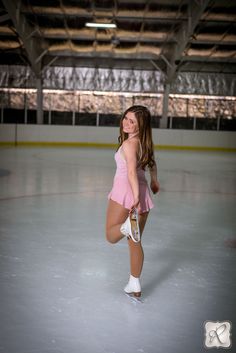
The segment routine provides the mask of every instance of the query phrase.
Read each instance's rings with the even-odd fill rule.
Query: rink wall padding
[[[29,146],[50,147],[78,147],[115,148],[117,145],[117,140],[119,132],[119,128],[115,127],[75,126],[32,125],[18,124],[0,124],[0,146]],[[236,152],[236,132],[224,131],[189,130],[153,129],[153,138],[154,144],[157,149],[201,150],[212,151],[228,151]]]

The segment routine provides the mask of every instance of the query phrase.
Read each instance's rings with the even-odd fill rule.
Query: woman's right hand
[[[131,207],[129,213],[131,213],[135,210],[133,209],[138,209],[138,208],[140,202],[138,198],[136,199],[134,199],[133,205]]]

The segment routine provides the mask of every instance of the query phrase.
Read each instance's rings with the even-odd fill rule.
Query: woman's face
[[[134,113],[132,112],[127,112],[127,113],[124,118],[122,122],[123,126],[123,131],[126,133],[130,134],[134,134],[138,132],[139,131],[138,122],[136,118]]]

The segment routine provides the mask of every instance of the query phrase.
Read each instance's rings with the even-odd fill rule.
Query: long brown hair
[[[151,115],[149,110],[144,106],[138,105],[134,105],[126,110],[121,118],[120,123],[120,135],[118,139],[120,147],[124,141],[128,138],[128,133],[123,132],[123,126],[122,122],[128,112],[133,112],[137,120],[139,129],[139,137],[141,144],[142,149],[140,158],[138,164],[143,170],[147,166],[152,168],[155,163],[154,156],[154,148],[152,139],[151,120]]]

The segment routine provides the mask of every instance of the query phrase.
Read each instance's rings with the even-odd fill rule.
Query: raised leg
[[[112,200],[109,200],[108,203],[107,213],[106,224],[106,236],[107,240],[111,243],[116,243],[124,237],[124,235],[120,232],[120,228],[127,218],[129,213],[129,210]]]

